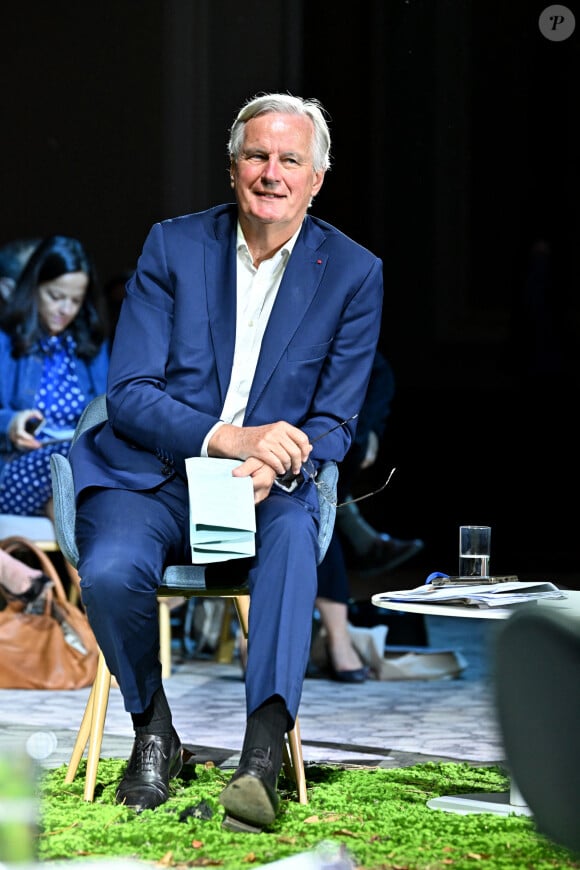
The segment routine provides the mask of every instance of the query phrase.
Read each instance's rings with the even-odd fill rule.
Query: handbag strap
[[[22,536],[13,535],[0,540],[0,548],[4,550],[17,558],[19,553],[26,551],[30,553],[38,563],[38,570],[40,570],[50,579],[53,586],[55,598],[61,602],[67,603],[68,601],[63,584],[57,571],[54,565],[46,553],[42,550],[31,540]]]

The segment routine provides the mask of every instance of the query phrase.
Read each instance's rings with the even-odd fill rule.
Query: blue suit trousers
[[[109,668],[119,684],[127,712],[142,713],[161,684],[157,590],[166,564],[190,564],[188,492],[186,482],[176,476],[162,486],[149,491],[91,488],[82,493],[77,509],[76,534],[80,556],[79,569],[83,605]],[[269,698],[277,694],[285,701],[290,718],[296,719],[310,650],[313,608],[317,591],[318,501],[315,486],[308,481],[290,494],[274,486],[268,498],[256,506],[256,555],[249,563],[248,581],[251,595],[247,666],[245,684],[248,716]]]

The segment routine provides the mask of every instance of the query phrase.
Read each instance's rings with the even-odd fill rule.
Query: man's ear
[[[314,173],[314,180],[312,188],[311,196],[313,197],[317,195],[323,185],[325,174],[325,170],[319,170]]]

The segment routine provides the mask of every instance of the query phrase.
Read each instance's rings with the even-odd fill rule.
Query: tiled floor
[[[449,680],[368,681],[357,686],[319,678],[306,679],[299,713],[305,761],[329,761],[397,767],[434,759],[461,760],[476,763],[494,763],[502,760],[502,747],[494,715],[491,654],[495,621],[427,616],[430,648],[459,650],[469,663],[458,679]],[[200,761],[210,758],[222,766],[235,766],[240,749],[245,720],[244,687],[239,664],[223,665],[207,659],[191,659],[177,665],[166,683],[166,692],[173,711],[175,724],[183,742],[192,747]],[[34,746],[47,746],[41,764],[52,767],[67,763],[89,692],[88,688],[75,691],[0,690],[0,753],[33,737]],[[111,691],[102,752],[105,757],[128,757],[132,743],[132,728],[117,689]]]

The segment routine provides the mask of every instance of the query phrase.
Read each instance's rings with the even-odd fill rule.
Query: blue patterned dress
[[[58,429],[74,428],[88,400],[81,390],[75,368],[76,344],[71,335],[46,336],[39,343],[39,347],[44,356],[42,378],[33,406],[43,413],[47,426]],[[15,457],[5,464],[0,475],[0,513],[7,513],[30,516],[41,516],[45,514],[45,507],[52,494],[50,467],[50,454],[57,453],[67,455],[70,448],[70,440],[48,444],[35,450],[18,452]],[[42,431],[37,440],[42,441]]]

